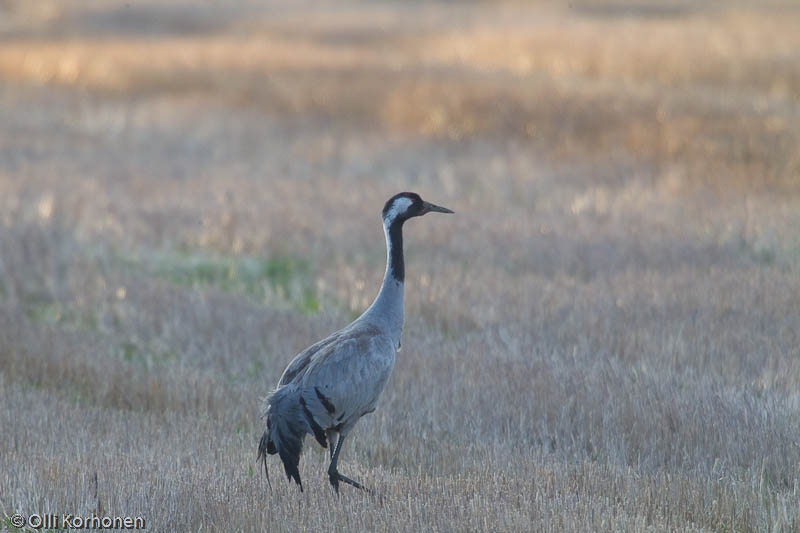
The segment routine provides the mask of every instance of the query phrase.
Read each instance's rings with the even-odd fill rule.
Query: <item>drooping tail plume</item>
[[[267,454],[271,455],[276,453],[274,445],[270,439],[269,432],[270,434],[270,422],[268,417],[267,420],[267,428],[261,438],[258,449],[257,461],[263,461],[263,466],[268,485],[271,489],[271,483],[268,470],[267,458]]]
[[[267,454],[272,455],[277,453],[282,460],[287,478],[292,479],[303,489],[298,466],[304,438],[307,431],[307,423],[299,401],[299,392],[295,386],[284,386],[267,396],[265,413],[266,423],[266,429],[260,440],[257,460],[263,460],[264,469],[269,483],[269,477],[267,469]]]

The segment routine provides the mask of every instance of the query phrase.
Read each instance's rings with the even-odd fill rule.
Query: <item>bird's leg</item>
[[[338,438],[339,432],[330,429],[326,431],[326,435],[328,440],[328,447],[330,455],[331,460],[333,461],[334,451],[338,442]]]
[[[338,459],[345,436],[340,434],[332,457],[328,472],[330,482],[338,495],[339,480],[362,490],[365,488],[361,484],[339,473],[337,467]]]

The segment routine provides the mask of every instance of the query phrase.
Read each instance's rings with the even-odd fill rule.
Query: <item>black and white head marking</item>
[[[449,209],[423,201],[418,194],[410,192],[402,192],[389,199],[383,209],[383,221],[387,236],[387,243],[389,254],[388,268],[395,280],[402,283],[404,279],[404,267],[402,241],[402,227],[404,222],[410,218],[420,216],[430,212],[454,213]]]
[[[423,203],[421,198],[417,193],[404,192],[395,195],[386,202],[383,211],[383,220],[387,233],[388,240],[389,260],[388,266],[394,279],[402,283],[404,279],[404,263],[402,229],[403,223],[408,219],[414,216],[417,210],[421,211]]]
[[[410,192],[402,192],[394,196],[387,201],[383,210],[383,217],[384,223],[388,226],[397,221],[403,222],[409,218],[422,214],[423,206],[423,202],[421,198],[418,194]]]

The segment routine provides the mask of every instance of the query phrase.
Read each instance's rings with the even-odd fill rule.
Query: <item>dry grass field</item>
[[[143,517],[149,531],[795,531],[800,530],[800,5],[793,1],[588,0],[527,2],[267,1],[194,2],[187,0],[2,0],[0,12],[0,527],[12,529],[14,512]],[[379,213],[389,195],[409,189],[457,214],[415,220],[406,225],[406,322],[402,352],[376,412],[360,421],[342,454],[341,469],[373,489],[366,494],[344,486],[338,499],[327,483],[327,453],[308,438],[301,466],[305,493],[284,480],[277,458],[272,456],[272,490],[255,462],[262,400],[295,352],[350,321],[370,303],[380,283],[386,258]]]

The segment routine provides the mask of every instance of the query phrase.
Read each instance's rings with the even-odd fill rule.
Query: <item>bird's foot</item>
[[[337,471],[329,471],[329,481],[338,495],[339,488],[339,482],[341,481],[361,490],[367,490],[364,486],[357,482],[341,474]]]

